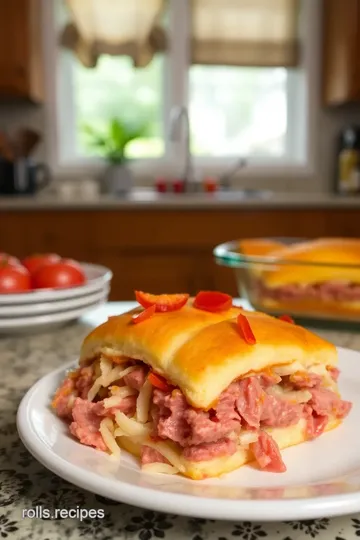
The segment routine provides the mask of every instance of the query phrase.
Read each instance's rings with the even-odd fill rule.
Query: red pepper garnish
[[[132,316],[132,321],[135,325],[136,324],[143,322],[153,316],[156,310],[155,306],[150,306],[150,307],[146,309],[138,314]]]
[[[287,322],[291,324],[295,324],[295,322],[293,318],[290,315],[284,314],[280,316],[279,315],[279,320],[281,320],[285,322]]]
[[[165,392],[169,392],[172,388],[163,377],[153,372],[149,372],[148,379],[151,384],[155,387]]]
[[[166,312],[175,311],[181,309],[186,303],[189,297],[189,294],[167,294],[155,295],[141,291],[135,291],[136,301],[145,308],[150,308],[148,307],[154,306],[157,312]]]
[[[241,312],[238,316],[237,321],[238,326],[240,329],[244,339],[248,344],[255,345],[256,343],[256,339],[248,320],[245,315],[244,316]]]
[[[221,292],[215,291],[200,291],[196,296],[194,300],[194,307],[203,310],[211,312],[218,312],[225,311],[229,310],[232,306],[232,297],[229,295]]]

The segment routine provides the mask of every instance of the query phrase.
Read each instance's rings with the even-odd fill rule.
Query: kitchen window
[[[317,8],[311,0],[301,0],[301,59],[297,67],[254,67],[190,64],[189,57],[191,18],[190,10],[191,0],[169,0],[165,24],[170,44],[169,51],[157,54],[146,67],[134,68],[131,57],[103,55],[99,57],[96,67],[90,69],[83,66],[71,52],[58,47],[57,115],[57,161],[60,166],[84,167],[98,163],[99,159],[88,144],[82,127],[85,123],[100,126],[105,120],[117,115],[125,119],[146,119],[148,127],[146,136],[130,144],[127,157],[134,159],[134,167],[143,165],[146,171],[155,174],[166,163],[174,172],[181,168],[185,151],[183,141],[171,142],[169,136],[171,111],[174,106],[183,106],[188,109],[191,129],[191,151],[196,164],[202,168],[224,169],[225,164],[244,156],[250,165],[265,167],[269,170],[289,166],[301,169],[310,164],[313,133],[311,122],[311,101],[316,90],[316,61],[314,51],[316,26],[314,13]],[[63,15],[59,20],[64,23]]]

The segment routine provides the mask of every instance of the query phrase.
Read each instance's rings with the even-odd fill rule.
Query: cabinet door
[[[323,95],[324,103],[328,105],[337,105],[353,101],[358,101],[360,97],[360,64],[359,60],[360,52],[360,0],[347,0],[343,2],[336,0],[324,0],[323,5],[323,63],[324,67],[323,76]]]
[[[0,0],[0,95],[7,97],[19,97],[23,96],[27,93],[28,75],[27,63],[29,43],[28,42],[28,30],[29,2],[26,0]]]

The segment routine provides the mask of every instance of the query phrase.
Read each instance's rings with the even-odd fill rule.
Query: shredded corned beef
[[[236,408],[240,415],[244,419],[248,426],[255,428],[259,427],[264,404],[266,398],[266,394],[263,389],[257,377],[253,376],[244,379],[237,383],[238,389],[238,397],[236,401]]]
[[[92,446],[105,452],[107,449],[99,430],[102,417],[96,413],[97,404],[76,397],[72,411],[73,421],[69,427],[71,433],[80,440],[81,443],[85,445]]]
[[[306,419],[307,424],[306,425],[306,432],[309,439],[313,439],[319,437],[323,433],[325,429],[329,419],[327,415],[322,415],[324,416],[319,415],[313,410],[311,406],[306,404],[304,407],[304,411]]]
[[[327,369],[330,374],[332,378],[335,382],[337,381],[340,374],[340,370],[338,368],[330,366],[328,366]]]
[[[281,377],[273,372],[269,371],[270,372],[264,372],[259,375],[259,377],[260,383],[263,388],[267,388],[280,383],[281,381]]]
[[[232,455],[236,452],[237,448],[235,441],[224,438],[226,439],[221,439],[216,442],[209,443],[190,446],[184,448],[183,455],[184,458],[194,462],[204,461],[219,457]]]
[[[144,366],[139,366],[134,370],[124,377],[124,381],[126,385],[138,391],[140,391],[140,390],[145,382],[148,370],[148,368]]]
[[[79,397],[83,399],[87,399],[88,392],[93,384],[95,378],[94,374],[94,370],[92,365],[80,368],[78,371],[77,377],[75,379],[75,387],[78,393]]]
[[[261,469],[271,472],[286,472],[286,467],[282,459],[280,451],[277,443],[273,440],[271,436],[264,431],[260,431],[258,440],[250,445],[252,451],[257,462]]]
[[[152,416],[154,423],[154,435],[158,436],[165,439],[167,438],[177,442],[183,446],[190,434],[190,428],[184,417],[186,411],[189,407],[184,396],[180,390],[175,390],[169,393],[165,393],[158,389],[154,389],[153,398],[153,405]]]
[[[251,376],[231,384],[221,395],[215,407],[208,412],[195,409],[189,406],[180,390],[165,392],[155,389],[154,393],[152,413],[155,429],[155,435],[163,439],[170,439],[183,446],[183,455],[201,455],[201,460],[208,460],[218,455],[223,455],[225,446],[221,443],[240,431],[242,426],[257,429],[262,426],[267,427],[286,427],[297,424],[302,417],[307,418],[307,431],[310,439],[319,436],[326,427],[329,415],[333,414],[339,418],[344,416],[349,412],[351,404],[340,399],[335,393],[320,387],[323,378],[317,374],[299,373],[291,380],[290,376],[284,378],[290,390],[309,388],[312,398],[308,405],[294,403],[266,392],[272,377],[263,375]],[[258,460],[260,466],[265,461],[270,461],[267,470],[284,470],[278,458],[278,448],[269,435],[261,435],[260,442],[252,446],[263,459]],[[227,446],[229,453],[234,444]],[[272,382],[277,383],[277,379],[273,377]],[[200,453],[195,453],[197,447]],[[268,458],[264,457],[268,451]]]
[[[56,392],[53,400],[52,404],[58,416],[65,419],[72,419],[72,409],[76,396],[77,398],[77,393],[75,389],[75,381],[70,378],[66,378]]]
[[[136,407],[136,397],[137,396],[133,395],[122,398],[121,402],[117,405],[109,408],[104,408],[104,401],[99,401],[94,404],[95,406],[94,410],[98,415],[112,417],[114,416],[115,412],[120,411],[127,415],[131,416],[135,413]]]
[[[72,371],[57,390],[53,400],[53,406],[59,417],[65,418],[71,420],[72,418],[72,409],[76,398],[79,397],[83,399],[87,399],[88,392],[90,389],[94,381],[94,374],[93,365],[81,367],[74,371]]]
[[[269,434],[262,429],[266,427],[286,427],[297,424],[301,418],[305,418],[307,423],[307,435],[309,439],[317,438],[324,430],[331,415],[343,419],[350,411],[351,403],[343,400],[334,392],[322,386],[323,379],[320,375],[308,372],[298,372],[282,378],[269,370],[231,383],[222,393],[213,408],[208,411],[196,409],[190,406],[182,392],[178,388],[166,392],[154,387],[151,408],[151,417],[153,421],[153,438],[161,440],[170,440],[178,444],[184,457],[191,461],[204,461],[223,456],[229,456],[235,453],[238,447],[237,434],[244,428],[259,431],[258,441],[249,445],[259,466],[265,470],[281,472],[286,470],[276,443]],[[81,443],[106,451],[106,447],[99,430],[101,420],[105,417],[113,418],[116,411],[121,411],[131,417],[135,414],[136,408],[137,392],[141,390],[148,372],[148,366],[139,365],[120,382],[137,391],[135,395],[123,398],[119,404],[108,409],[104,408],[104,400],[89,402],[86,398],[95,378],[93,366],[87,365],[70,374],[58,390],[54,398],[53,405],[58,415],[71,420],[70,432],[79,439]],[[311,393],[311,399],[306,404],[294,403],[277,394],[270,392],[269,388],[280,383],[290,391],[306,389]],[[141,460],[143,464],[158,462],[169,463],[160,453],[144,444],[141,449]],[[334,381],[338,378],[339,372],[337,368],[327,367]]]
[[[261,297],[279,300],[318,299],[321,301],[342,301],[346,302],[353,301],[358,301],[360,298],[360,284],[356,283],[342,282],[322,282],[305,285],[293,283],[274,288],[267,287],[263,282],[259,281],[255,286],[255,292]]]
[[[261,424],[268,427],[287,427],[298,423],[303,414],[303,404],[294,404],[273,395],[267,395],[263,405],[261,416]]]
[[[316,414],[321,416],[332,415],[340,419],[344,418],[348,414],[350,410],[352,405],[350,402],[342,400],[336,393],[328,389],[324,388],[314,388],[310,390],[312,398],[309,402],[309,404],[315,412]]]
[[[144,465],[154,463],[169,463],[160,452],[148,446],[144,445],[142,445],[141,450],[141,457],[140,455],[141,464]]]
[[[79,439],[82,444],[93,446],[98,449],[106,451],[106,447],[99,430],[101,420],[105,417],[114,417],[115,411],[120,411],[126,414],[130,411],[134,412],[136,405],[136,396],[129,396],[122,399],[121,403],[117,406],[106,409],[103,401],[93,402],[76,397],[72,410],[72,417],[73,421],[70,425],[70,432]]]

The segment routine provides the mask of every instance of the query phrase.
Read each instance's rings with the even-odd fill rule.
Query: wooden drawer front
[[[30,253],[39,252],[58,252],[61,256],[88,260],[92,241],[92,221],[85,218],[87,213],[77,212],[11,212],[4,214],[0,214],[0,251],[7,251],[17,256],[22,257]]]
[[[93,240],[95,248],[104,249],[123,247],[140,248],[146,248],[150,245],[154,248],[206,248],[210,250],[219,243],[242,237],[298,235],[311,237],[325,235],[326,219],[326,212],[315,210],[245,210],[240,210],[192,211],[155,211],[157,210],[115,212],[111,211],[94,213],[93,220],[98,224],[94,229],[94,236]]]

